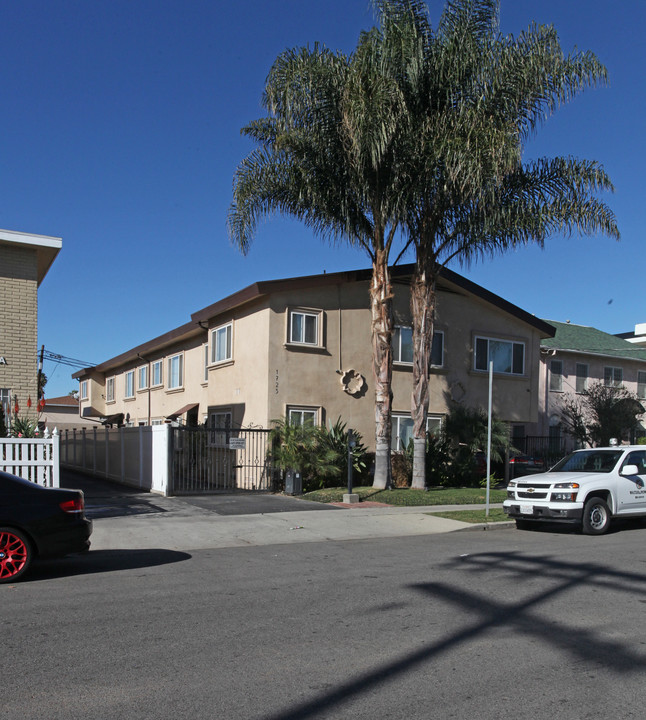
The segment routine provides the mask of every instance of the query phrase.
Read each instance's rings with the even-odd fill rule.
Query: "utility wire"
[[[43,356],[43,360],[51,361],[58,364],[70,366],[70,367],[83,368],[91,367],[96,364],[68,357],[44,349]]]

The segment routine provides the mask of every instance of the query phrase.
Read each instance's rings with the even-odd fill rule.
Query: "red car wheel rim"
[[[21,571],[27,561],[28,555],[28,550],[22,539],[18,536],[9,532],[2,532],[0,535],[0,578],[7,578],[17,574]]]

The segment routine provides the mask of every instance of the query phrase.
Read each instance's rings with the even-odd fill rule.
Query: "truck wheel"
[[[604,533],[608,530],[610,523],[610,512],[608,506],[605,501],[597,497],[593,497],[586,501],[583,512],[583,520],[582,524],[584,533],[590,535],[600,535]]]

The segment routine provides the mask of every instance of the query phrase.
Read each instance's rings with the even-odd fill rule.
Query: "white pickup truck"
[[[515,521],[519,528],[527,528],[537,521],[562,522],[580,524],[584,533],[596,535],[605,533],[608,529],[612,518],[646,516],[646,446],[617,446],[576,451],[563,459],[547,472],[519,478],[510,482],[507,488],[507,498],[503,503],[504,512]]]

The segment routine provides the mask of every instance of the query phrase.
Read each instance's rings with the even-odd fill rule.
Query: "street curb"
[[[515,529],[516,527],[515,521],[500,521],[502,522],[488,523],[483,523],[471,524],[466,527],[456,529],[449,532],[459,532],[482,531],[504,530]]]

